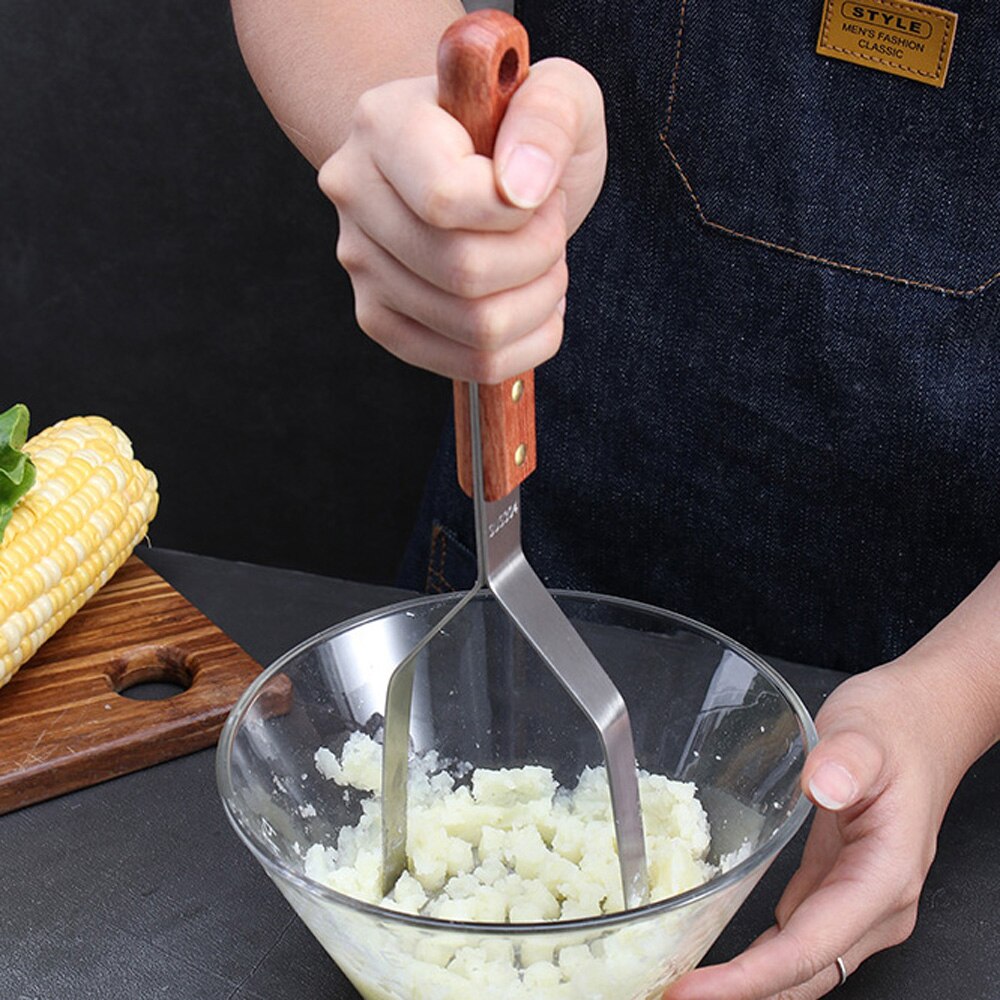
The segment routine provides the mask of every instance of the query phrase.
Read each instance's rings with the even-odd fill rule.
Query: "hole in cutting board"
[[[107,674],[113,690],[122,696],[135,700],[164,700],[182,693],[190,687],[194,675],[194,671],[185,653],[173,647],[145,647],[133,651],[129,656],[114,663]]]
[[[182,693],[187,690],[184,686],[169,682],[148,681],[136,683],[118,692],[122,696],[135,700],[165,700]]]

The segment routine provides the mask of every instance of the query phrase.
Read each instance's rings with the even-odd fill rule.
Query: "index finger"
[[[835,874],[799,905],[784,928],[769,937],[764,937],[750,949],[725,964],[693,971],[668,990],[664,1000],[706,1000],[723,997],[727,1000],[761,1000],[809,981],[831,966],[885,916],[885,901],[871,881]]]

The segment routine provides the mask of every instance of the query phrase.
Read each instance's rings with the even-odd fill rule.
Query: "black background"
[[[161,480],[161,508],[150,534],[156,545],[376,582],[392,581],[449,401],[446,381],[408,368],[371,343],[355,326],[349,281],[335,260],[336,214],[317,189],[314,172],[276,127],[242,64],[226,0],[0,0],[0,410],[18,400],[30,405],[35,430],[73,413],[103,413],[133,438],[137,455]]]

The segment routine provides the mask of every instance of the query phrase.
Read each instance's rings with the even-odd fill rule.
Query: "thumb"
[[[603,102],[600,89],[593,77],[581,66],[566,59],[547,59],[533,66],[527,78],[512,97],[500,127],[494,147],[494,167],[499,191],[510,203],[521,208],[534,209],[543,203],[559,183],[571,159],[581,153],[590,154],[587,159],[599,163],[602,176],[604,149]]]
[[[803,770],[802,785],[805,794],[820,808],[835,812],[872,797],[878,791],[885,762],[885,755],[880,744],[866,734],[849,729],[824,735],[809,757]]]

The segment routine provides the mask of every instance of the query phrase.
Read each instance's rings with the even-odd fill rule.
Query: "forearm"
[[[946,732],[951,747],[966,767],[1000,739],[1000,567],[999,563],[974,591],[948,616],[909,651],[889,666],[907,686],[917,685],[921,702],[928,710],[928,735]]]
[[[460,0],[231,0],[239,45],[254,82],[281,128],[314,167],[322,164],[344,139],[358,96],[372,87],[392,79],[433,74],[437,42],[445,27],[464,12]]]

